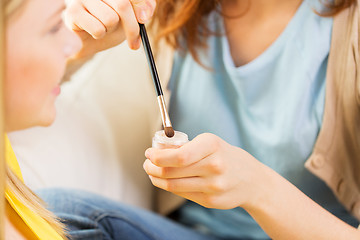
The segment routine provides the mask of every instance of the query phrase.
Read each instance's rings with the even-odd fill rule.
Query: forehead
[[[27,22],[32,25],[31,28],[36,28],[37,25],[45,24],[47,20],[56,14],[61,12],[64,7],[64,0],[12,0],[7,4],[6,9],[7,13],[9,13],[9,21],[10,23],[19,19],[26,19]]]

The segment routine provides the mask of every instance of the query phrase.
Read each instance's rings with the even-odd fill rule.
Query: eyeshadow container
[[[170,138],[166,136],[164,131],[162,130],[156,132],[152,140],[152,147],[155,148],[161,149],[170,148],[178,148],[188,142],[188,135],[182,132],[176,131],[175,132],[174,136]]]

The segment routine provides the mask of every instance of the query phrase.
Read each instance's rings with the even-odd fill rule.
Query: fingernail
[[[130,49],[135,50],[137,50],[140,46],[140,36],[139,39],[135,40],[131,41],[133,42],[128,41],[128,46],[129,44]]]
[[[145,152],[145,157],[149,159],[150,157],[150,149],[147,149]]]
[[[149,17],[148,15],[148,11],[144,10],[141,10],[140,13],[139,17],[141,22],[144,23],[146,23],[147,22]]]
[[[141,43],[141,39],[139,36],[136,42],[136,49],[138,49],[140,47]]]

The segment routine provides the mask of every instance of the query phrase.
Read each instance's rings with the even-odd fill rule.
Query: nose
[[[75,53],[79,52],[82,47],[82,42],[79,36],[78,36],[73,32],[72,31],[67,29],[68,32],[66,40],[66,43],[64,47],[64,51],[65,55],[67,58],[74,55]]]

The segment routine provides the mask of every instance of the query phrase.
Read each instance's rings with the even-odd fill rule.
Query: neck
[[[224,16],[224,26],[232,57],[236,66],[240,66],[253,60],[268,48],[278,37],[285,28],[297,10],[302,1],[303,0],[222,0],[222,12]]]
[[[243,17],[254,18],[254,20],[262,21],[262,20],[272,16],[275,12],[281,11],[285,9],[296,9],[303,0],[222,0],[221,4],[223,12],[225,16],[238,17]]]

